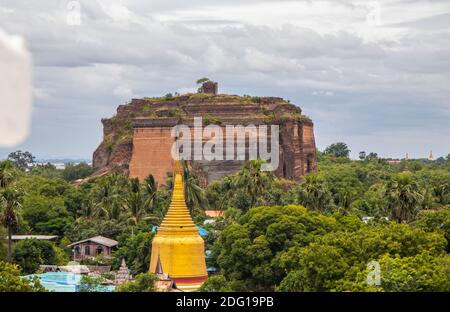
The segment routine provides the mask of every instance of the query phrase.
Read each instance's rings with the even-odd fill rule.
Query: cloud
[[[356,153],[360,150],[373,150],[382,155],[397,156],[398,142],[408,142],[410,155],[426,153],[432,148],[437,155],[449,153],[450,144],[446,138],[450,132],[450,126],[447,121],[450,113],[448,82],[450,78],[450,27],[445,18],[450,12],[449,1],[379,1],[379,13],[363,1],[245,1],[151,1],[81,1],[81,26],[71,26],[66,23],[67,1],[24,2],[5,0],[0,3],[0,19],[4,28],[27,39],[34,61],[34,95],[36,111],[33,117],[33,134],[23,147],[42,154],[89,156],[101,139],[100,118],[113,115],[116,107],[131,97],[159,95],[177,91],[194,90],[196,78],[207,76],[218,81],[220,90],[227,93],[283,96],[298,104],[315,122],[319,148],[338,140],[346,141]],[[367,23],[368,15],[380,13],[380,26]],[[419,128],[424,134],[413,143],[407,132],[415,133]],[[389,133],[392,138],[379,145],[380,133]],[[428,136],[428,142],[419,141]]]

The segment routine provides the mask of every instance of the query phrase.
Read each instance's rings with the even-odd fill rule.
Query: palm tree
[[[153,212],[156,206],[157,207],[159,203],[158,192],[158,185],[156,181],[153,176],[153,175],[150,174],[144,181],[144,189],[145,205],[147,208],[148,212]]]
[[[443,205],[445,205],[450,202],[450,187],[448,183],[444,183],[436,186],[433,188],[433,192],[437,202]]]
[[[0,189],[5,187],[13,180],[16,173],[16,168],[13,162],[9,161],[5,161],[0,163]]]
[[[101,217],[109,219],[111,218],[111,213],[112,207],[115,203],[114,204],[115,199],[112,190],[112,186],[108,183],[102,183],[96,191],[94,195],[94,203],[95,201],[93,215],[96,217]]]
[[[18,218],[19,212],[19,208],[21,207],[20,198],[21,195],[18,189],[13,186],[9,186],[2,191],[0,195],[0,202],[2,209],[0,216],[0,221],[8,230],[8,262],[12,264],[12,235],[13,231],[17,228],[19,222]]]
[[[298,202],[307,208],[318,212],[322,212],[330,207],[332,199],[331,193],[328,189],[324,181],[315,174],[311,174],[304,177],[304,181],[299,187],[298,198]]]
[[[204,189],[200,186],[198,180],[191,172],[186,162],[183,162],[184,187],[185,197],[186,203],[191,213],[192,214],[199,209],[203,210],[207,207],[207,203],[206,196]]]
[[[120,192],[116,190],[117,189],[106,181],[96,189],[94,193],[94,197],[93,216],[107,219],[112,220],[117,220],[120,218],[123,208],[121,204],[121,197],[119,196]]]
[[[94,209],[93,209],[95,205],[92,201],[93,200],[88,200],[90,201],[86,201],[81,204],[81,209],[80,213],[81,217],[88,219],[92,218],[94,214]]]
[[[235,188],[234,177],[230,176],[225,176],[222,180],[214,182],[208,186],[208,190],[213,190],[214,194],[217,194],[217,198],[213,198],[211,203],[209,201],[210,206],[211,204],[218,210],[223,210],[228,203],[230,198],[232,198]]]
[[[256,203],[258,195],[261,195],[264,191],[270,187],[273,181],[273,176],[270,172],[266,172],[261,170],[261,165],[265,162],[261,160],[251,160],[245,164],[235,177],[235,184],[236,186],[244,189],[247,194],[250,198],[250,207],[254,207]]]
[[[130,213],[129,221],[134,225],[138,225],[142,220],[146,219],[145,200],[141,192],[141,186],[138,179],[135,178],[130,180],[130,190],[127,195],[124,201],[124,205],[126,209],[126,211]]]
[[[423,199],[423,195],[417,182],[413,180],[411,173],[406,172],[396,175],[391,181],[387,182],[385,195],[388,203],[388,212],[392,219],[396,220],[399,223],[406,222],[412,220],[416,215]]]

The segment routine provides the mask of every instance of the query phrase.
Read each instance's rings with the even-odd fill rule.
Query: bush
[[[139,233],[127,239],[124,244],[121,244],[117,251],[113,252],[113,267],[118,269],[123,258],[127,263],[132,275],[147,272],[149,268],[150,261],[151,245],[153,233]]]
[[[116,288],[117,293],[118,292],[151,292],[155,291],[155,282],[157,281],[157,277],[154,274],[150,273],[142,273],[138,275],[137,275],[134,281],[129,282],[121,285]]]
[[[62,173],[63,178],[68,181],[73,181],[87,177],[92,174],[93,170],[92,166],[91,166],[84,162],[77,164],[70,163],[66,164],[65,168]]]
[[[83,275],[80,281],[80,285],[78,289],[79,292],[101,292],[105,290],[105,286],[102,285],[103,281],[103,277],[97,276],[99,277],[93,276],[89,276]]]
[[[46,292],[45,288],[40,284],[39,279],[35,277],[31,279],[22,278],[20,268],[16,265],[7,263],[7,262],[0,261],[0,292]]]
[[[55,246],[52,242],[33,239],[28,239],[17,242],[14,246],[13,253],[12,255],[15,263],[17,263],[22,268],[23,272],[30,274],[34,273],[38,270],[40,265],[54,265],[58,264],[58,255]]]
[[[213,275],[207,279],[199,289],[200,292],[228,292],[233,291],[223,275]]]

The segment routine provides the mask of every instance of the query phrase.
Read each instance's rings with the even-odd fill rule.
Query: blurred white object
[[[10,147],[20,143],[25,140],[29,132],[31,120],[32,92],[32,71],[31,58],[29,53],[22,38],[15,36],[10,36],[0,29],[0,147]]]

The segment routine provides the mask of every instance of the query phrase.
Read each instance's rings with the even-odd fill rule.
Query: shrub
[[[151,292],[155,291],[155,282],[157,281],[157,277],[154,274],[150,273],[142,273],[138,275],[137,275],[134,281],[129,282],[121,285],[116,288],[117,293],[118,292]]]
[[[21,277],[21,272],[19,266],[2,261],[0,261],[0,292],[46,292],[45,288],[41,285],[38,278],[36,277],[29,279]]]

